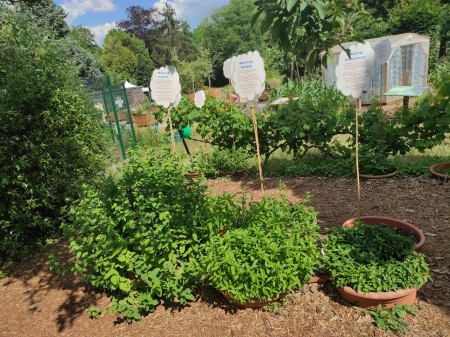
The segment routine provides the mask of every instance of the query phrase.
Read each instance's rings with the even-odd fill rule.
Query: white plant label
[[[205,100],[206,98],[205,93],[202,89],[201,91],[196,92],[194,98],[194,103],[196,107],[200,109],[204,106]]]
[[[150,83],[151,94],[152,98],[157,104],[167,108],[172,104],[177,104],[181,98],[181,87],[179,79],[179,74],[174,66],[166,66],[154,70],[152,76]]]
[[[386,39],[378,43],[375,47],[375,62],[379,63],[380,64],[384,64],[389,58],[391,54],[391,46],[390,41]]]
[[[366,42],[364,45],[359,43],[355,46],[350,46],[351,58],[347,55],[345,51],[342,51],[339,56],[339,62],[335,71],[337,79],[336,86],[345,96],[351,96],[354,98],[359,98],[364,90],[368,89],[372,77],[374,73],[374,63],[375,53],[370,44]]]
[[[175,99],[171,104],[172,107],[177,107],[179,103],[180,102],[182,97],[181,92],[181,86],[180,82],[178,82],[178,86],[175,90]]]
[[[226,60],[223,65],[223,72],[224,76],[228,79],[230,79],[231,76],[230,71],[231,62],[231,58],[230,58]]]
[[[231,83],[236,93],[240,98],[244,98],[250,101],[252,101],[261,95],[265,88],[265,76],[264,62],[259,52],[257,51],[245,53],[232,58],[230,69],[231,75]]]

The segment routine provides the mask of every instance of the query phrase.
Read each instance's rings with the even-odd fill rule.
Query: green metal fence
[[[129,148],[134,148],[137,143],[131,112],[124,84],[112,86],[108,75],[102,78],[84,79],[84,84],[96,106],[103,110],[103,116],[104,120],[111,133],[112,140],[114,145],[118,143],[121,152],[124,159],[126,159],[126,153]]]

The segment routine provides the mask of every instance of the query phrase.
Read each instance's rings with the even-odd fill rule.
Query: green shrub
[[[419,288],[430,279],[428,266],[423,254],[413,252],[414,242],[409,238],[395,234],[392,230],[375,225],[369,225],[360,223],[351,228],[345,227],[335,228],[329,233],[323,249],[325,253],[324,260],[326,266],[330,272],[333,282],[339,287],[349,286],[358,291],[366,292],[380,292],[395,291],[399,289]]]
[[[222,149],[216,148],[213,152],[211,157],[212,165],[217,171],[221,171],[227,173],[232,173],[242,169],[250,166],[250,161],[251,156],[245,151],[241,149],[234,148],[230,149]]]
[[[77,70],[67,59],[64,48],[44,31],[35,24],[35,20],[26,14],[15,12],[0,4],[0,129],[0,238],[0,259],[19,258],[29,253],[30,247],[41,245],[45,238],[56,233],[60,225],[60,209],[71,200],[80,197],[82,182],[91,183],[100,177],[99,172],[104,169],[104,145],[105,135],[101,116],[83,91],[82,84],[77,77]]]
[[[208,282],[216,288],[226,292],[231,295],[233,299],[241,303],[245,303],[254,299],[263,300],[276,297],[301,286],[310,279],[318,262],[319,250],[316,245],[319,238],[316,214],[313,209],[301,204],[291,205],[285,197],[278,198],[266,196],[259,202],[249,201],[245,198],[235,198],[225,195],[218,199],[210,219],[210,238],[202,251],[201,268]]]
[[[114,291],[113,302],[109,310],[118,313],[123,313],[128,321],[135,319],[140,320],[141,314],[154,310],[162,298],[172,301],[178,299],[181,304],[194,299],[191,289],[199,276],[190,266],[195,260],[201,245],[207,238],[208,201],[205,195],[206,186],[192,179],[186,180],[183,175],[178,157],[173,157],[168,153],[163,153],[156,156],[143,157],[138,154],[131,154],[129,162],[116,178],[112,175],[106,180],[101,189],[85,186],[85,197],[69,210],[69,222],[63,224],[64,233],[69,239],[71,251],[76,253],[77,259],[71,265],[71,271],[79,273],[95,287]]]

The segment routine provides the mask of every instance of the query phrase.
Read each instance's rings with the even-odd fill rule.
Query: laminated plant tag
[[[197,92],[196,91],[194,99],[194,103],[196,107],[201,109],[204,105],[205,101],[205,92],[202,90]]]
[[[174,66],[166,66],[154,70],[152,76],[150,83],[151,95],[153,100],[159,105],[167,109],[170,105],[174,106],[178,105],[178,104],[181,99],[181,87],[179,78],[179,74]]]
[[[391,54],[391,45],[390,41],[386,39],[378,43],[375,47],[375,62],[380,64],[384,64],[389,58]]]
[[[258,51],[253,51],[233,57],[231,61],[230,72],[231,70],[231,83],[237,95],[242,98],[252,101],[261,95],[265,88],[265,82],[266,76],[264,66],[264,62]]]
[[[350,46],[351,57],[349,57],[345,51],[342,51],[339,56],[339,62],[335,71],[337,79],[336,86],[345,96],[351,96],[358,99],[361,95],[363,90],[365,90],[370,86],[370,82],[375,70],[374,63],[375,53],[370,44],[367,41],[364,45],[359,43],[355,46]]]

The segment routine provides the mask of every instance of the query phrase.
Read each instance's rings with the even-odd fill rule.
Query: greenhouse
[[[370,103],[373,99],[381,100],[384,104],[399,97],[395,96],[383,96],[384,93],[397,86],[425,86],[427,83],[428,65],[430,41],[428,37],[412,33],[407,33],[398,35],[388,36],[366,40],[374,48],[380,42],[384,40],[389,40],[391,47],[391,53],[385,64],[375,64],[375,72],[369,87],[361,96],[362,103]],[[322,69],[324,83],[335,85],[337,79],[335,74],[335,70],[339,60],[339,55],[343,50],[339,45],[332,48],[334,56],[333,63]],[[349,48],[358,42],[350,42],[341,44],[345,48]]]

